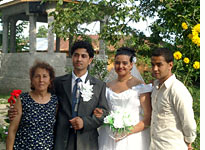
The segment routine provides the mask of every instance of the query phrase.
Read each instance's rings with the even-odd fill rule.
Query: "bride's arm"
[[[142,120],[137,124],[132,128],[134,129],[132,129],[130,134],[136,133],[141,131],[145,129],[147,127],[149,127],[151,119],[151,94],[149,93],[144,93],[140,95],[140,100],[141,106],[143,110],[144,113],[143,120]]]
[[[94,109],[93,114],[96,116],[94,117],[101,118],[103,114],[103,110],[100,108],[95,108],[95,111]],[[111,82],[107,82],[109,83],[106,83],[106,87],[108,87],[109,88],[111,84]]]

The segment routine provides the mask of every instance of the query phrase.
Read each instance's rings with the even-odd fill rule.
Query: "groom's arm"
[[[109,112],[109,108],[107,102],[105,94],[106,90],[106,85],[107,84],[103,83],[100,93],[98,101],[98,105],[94,108],[93,108],[92,112],[93,112],[95,108],[101,108],[103,110],[103,114],[102,117],[98,118],[92,113],[92,115],[90,116],[85,116],[81,117],[83,121],[83,129],[81,130],[86,131],[98,128],[99,126],[103,124],[104,117],[107,116],[108,112]]]

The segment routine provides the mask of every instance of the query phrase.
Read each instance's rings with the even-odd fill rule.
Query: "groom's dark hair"
[[[71,48],[71,55],[73,55],[74,51],[79,48],[85,48],[86,49],[88,53],[90,58],[93,58],[94,56],[94,50],[92,46],[92,44],[87,41],[86,41],[78,40],[80,41],[76,41]]]

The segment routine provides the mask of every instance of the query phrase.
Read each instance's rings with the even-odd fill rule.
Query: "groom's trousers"
[[[66,148],[66,150],[77,150],[77,136],[76,131],[72,128],[70,128],[69,136],[68,141],[69,139],[68,144]]]

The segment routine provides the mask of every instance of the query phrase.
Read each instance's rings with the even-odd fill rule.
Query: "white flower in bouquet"
[[[111,113],[107,116],[104,119],[104,124],[109,126],[112,132],[113,132],[111,137],[114,136],[113,138],[115,139],[119,139],[124,137],[129,133],[132,126],[136,125],[137,123],[136,117],[130,112],[123,110],[119,109],[115,111],[111,111]]]
[[[113,124],[114,128],[124,128],[124,119],[123,121],[124,117],[123,114],[119,112],[115,113],[117,114],[114,114],[113,118],[114,116],[114,123]]]
[[[109,115],[108,116],[104,118],[104,123],[107,124],[112,124],[113,122],[113,116],[111,114]]]
[[[133,126],[137,124],[137,121],[135,116],[134,116],[130,113],[125,112],[124,116],[123,120],[124,118],[124,126],[129,126],[127,127],[132,126]]]

